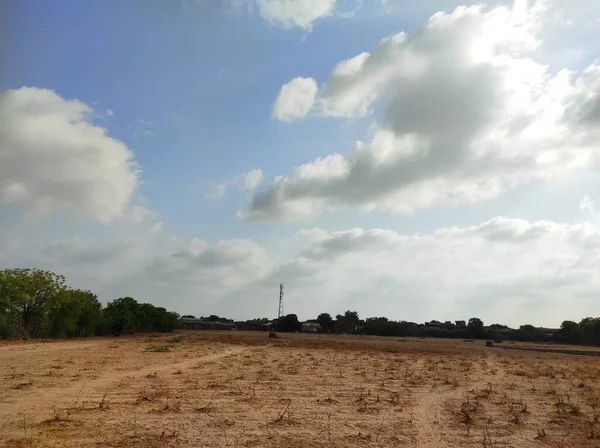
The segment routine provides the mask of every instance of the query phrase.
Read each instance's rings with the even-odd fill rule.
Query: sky
[[[181,0],[75,1],[8,0],[0,3],[0,268],[25,267],[47,269],[64,275],[72,287],[93,290],[103,303],[126,295],[188,315],[218,314],[237,319],[276,317],[280,282],[285,284],[285,311],[306,319],[355,309],[362,318],[377,316],[418,322],[479,317],[487,324],[558,326],[562,321],[600,315],[600,187],[598,148],[600,137],[600,49],[600,3],[583,0],[522,0],[499,2],[388,0]]]

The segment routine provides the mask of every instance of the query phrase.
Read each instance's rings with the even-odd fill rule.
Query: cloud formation
[[[295,168],[291,174],[277,176],[264,191],[258,192],[239,216],[248,220],[291,220],[311,218],[329,210],[343,209],[380,210],[395,213],[410,213],[417,209],[477,202],[493,198],[512,188],[539,179],[548,179],[565,170],[588,166],[596,162],[594,147],[600,127],[599,113],[600,67],[594,64],[578,74],[564,70],[554,73],[534,59],[540,42],[537,33],[545,18],[544,1],[528,7],[527,2],[516,1],[512,7],[502,6],[487,9],[483,6],[459,7],[453,13],[435,13],[423,27],[411,35],[400,33],[384,38],[372,52],[361,54],[336,64],[314,102],[306,95],[292,96],[303,100],[289,101],[291,113],[282,114],[282,119],[300,118],[310,113],[343,118],[377,115],[369,141],[358,141],[350,154],[333,153]]]
[[[22,204],[31,215],[49,215],[59,211],[66,211],[102,222],[109,222],[125,213],[138,183],[138,173],[133,154],[123,142],[109,136],[104,128],[98,126],[92,122],[93,110],[81,101],[64,99],[51,90],[32,87],[23,87],[19,89],[5,91],[0,96],[0,204]]]
[[[299,232],[283,258],[279,252],[285,243],[275,241],[276,253],[249,239],[235,239],[210,242],[197,238],[185,240],[153,236],[112,237],[109,243],[79,239],[69,239],[39,246],[26,240],[22,246],[0,254],[0,266],[3,258],[29,266],[40,266],[66,275],[72,285],[93,289],[104,301],[128,295],[176,310],[181,313],[227,315],[235,318],[272,317],[276,311],[278,284],[284,282],[286,289],[286,311],[298,314],[303,320],[324,312],[335,313],[354,308],[364,317],[379,315],[408,320],[455,319],[479,316],[489,323],[558,325],[562,319],[580,320],[584,315],[600,313],[597,297],[600,287],[600,227],[589,223],[560,223],[548,221],[530,221],[498,217],[474,226],[442,228],[429,233],[406,234],[387,229],[347,229],[341,230],[309,229]]]
[[[341,308],[351,306],[368,315],[385,315],[408,319],[431,319],[438,315],[458,318],[466,310],[473,315],[480,315],[486,320],[522,324],[529,321],[542,325],[544,321],[558,325],[565,316],[581,318],[583,313],[593,312],[589,307],[600,286],[600,274],[597,251],[600,247],[600,228],[588,223],[559,223],[548,221],[529,222],[524,220],[499,217],[475,226],[443,228],[427,234],[405,234],[383,229],[353,229],[337,231],[314,229],[300,232],[300,237],[307,242],[306,247],[288,264],[287,275],[290,288],[302,288],[301,296],[330,297]],[[342,292],[318,293],[320,288],[341,288]]]
[[[207,197],[214,199],[220,199],[225,195],[230,188],[234,188],[240,191],[249,191],[254,189],[259,185],[263,178],[263,173],[261,169],[253,169],[249,171],[241,174],[228,181],[221,184],[214,184],[210,186],[210,190]]]
[[[279,25],[285,28],[298,28],[310,31],[313,26],[313,22],[321,18],[331,15],[335,9],[336,0],[255,0],[256,6],[258,7],[260,14],[267,22]]]
[[[282,86],[274,103],[272,113],[273,118],[283,121],[292,121],[306,116],[313,106],[317,94],[318,88],[316,82],[310,78],[304,78],[298,77]]]

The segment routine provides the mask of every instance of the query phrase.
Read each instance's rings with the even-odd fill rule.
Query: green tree
[[[301,325],[296,314],[288,314],[278,321],[276,326],[276,330],[282,332],[293,332],[301,330]]]
[[[478,318],[474,317],[474,318],[469,319],[467,326],[470,336],[475,338],[482,337],[484,324],[482,320]]]
[[[333,319],[329,313],[320,313],[316,320],[325,331],[329,331],[333,330],[333,327],[334,323]]]
[[[161,307],[157,307],[156,312],[155,319],[153,323],[153,330],[161,332],[172,332],[177,328],[179,321],[180,316],[176,313],[167,311],[166,309]]]
[[[600,318],[586,317],[580,321],[579,325],[583,338],[583,342],[588,345],[600,345]]]
[[[100,303],[95,295],[89,291],[67,289],[55,303],[50,312],[49,318],[50,324],[50,336],[59,338],[79,336],[82,337],[93,335],[99,333],[103,320]]]
[[[347,310],[344,315],[344,319],[347,326],[350,330],[352,332],[353,332],[357,331],[360,321],[358,313],[359,312]]]
[[[55,308],[62,298],[66,287],[64,277],[51,272],[38,269],[8,269],[0,272],[0,307],[6,310],[6,314],[3,333],[12,332],[11,338],[18,335],[26,337],[43,337],[49,333],[51,310]]]
[[[106,307],[103,311],[103,315],[106,321],[108,327],[111,334],[118,335],[125,333],[134,333],[138,326],[138,313],[139,305],[137,301],[129,296],[124,298],[120,298],[108,303]]]
[[[583,344],[583,334],[580,328],[579,324],[573,321],[563,321],[559,330],[555,333],[554,338],[557,342],[575,344]]]
[[[385,317],[371,317],[366,319],[360,333],[366,334],[384,336],[404,336],[408,334],[408,331],[405,323],[390,320]]]

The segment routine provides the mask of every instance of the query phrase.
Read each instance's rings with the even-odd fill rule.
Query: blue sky
[[[525,26],[516,15],[518,1],[453,12],[462,2],[291,0],[284,12],[282,0],[60,2],[10,1],[0,4],[0,15],[8,19],[2,33],[2,108],[12,121],[1,129],[5,165],[0,194],[0,266],[33,265],[64,272],[75,286],[95,289],[104,301],[128,294],[187,313],[251,317],[271,312],[270,291],[288,276],[291,310],[306,318],[323,310],[337,312],[356,307],[362,315],[381,314],[415,320],[496,316],[485,297],[472,304],[473,291],[487,290],[496,301],[495,289],[534,278],[534,291],[510,296],[525,309],[553,287],[539,285],[545,267],[557,262],[550,246],[589,224],[588,238],[595,238],[597,219],[594,201],[600,189],[593,153],[596,128],[573,125],[566,103],[581,111],[594,101],[595,80],[582,74],[599,56],[590,39],[598,36],[600,8],[581,2],[528,2]],[[443,229],[487,229],[485,222],[510,227],[517,236],[524,226],[547,226],[546,240],[528,242],[538,258],[526,261],[509,277],[493,274],[512,261],[497,240],[489,241],[491,257],[480,281],[468,283],[473,266],[486,251],[481,234],[450,244],[438,236]],[[401,54],[442,60],[445,54],[472,55],[464,47],[480,39],[499,59],[480,61],[486,68],[500,63],[502,76],[491,80],[470,72],[472,65],[440,66],[446,77],[435,81],[433,71],[413,79]],[[416,173],[389,159],[375,160],[385,149],[376,138],[416,136],[426,146],[446,135],[459,139],[426,163],[414,159]],[[577,272],[563,266],[560,275],[576,278],[566,291],[582,304],[570,309],[574,319],[600,311],[588,298],[600,285],[600,275],[592,268]],[[464,244],[468,255],[459,278],[451,279],[454,266],[442,264],[429,278],[422,273],[439,254]],[[538,45],[523,52],[516,37],[500,44],[478,30],[479,26],[515,26]],[[499,112],[492,122],[484,121],[468,135],[455,136],[444,124],[484,116],[476,107],[486,101]],[[558,324],[566,309],[549,300],[544,310],[524,316],[541,324]],[[510,141],[480,140],[493,131],[505,138],[503,122],[520,119],[531,124]],[[335,66],[367,51],[370,59],[351,77],[337,75]],[[327,262],[308,254],[325,250],[338,239],[350,245]],[[467,165],[459,158],[461,144],[474,154],[487,153],[488,165]],[[425,26],[430,16],[445,10],[449,21],[441,32]],[[567,247],[570,267],[590,257],[579,247]],[[396,42],[388,54],[382,39],[403,31],[411,43]],[[260,181],[242,189],[243,174],[260,169]],[[428,240],[426,247],[408,245],[402,238],[417,234]],[[419,274],[403,266],[408,257],[423,258]],[[544,75],[528,74],[519,64],[532,59]],[[383,254],[371,232],[378,229],[390,233],[377,234],[390,245]],[[313,97],[297,89],[296,78],[316,88]],[[546,111],[562,108],[557,116],[533,111],[541,97]],[[405,142],[393,140],[391,157],[401,157]],[[503,80],[511,79],[525,90],[501,90]],[[469,75],[474,85],[461,95],[453,95]],[[507,323],[523,323],[518,313],[502,313]],[[72,262],[76,251],[84,251],[90,264]],[[190,265],[169,264],[183,250]],[[321,159],[331,162],[325,172],[313,178]],[[64,132],[50,133],[56,112]],[[559,83],[562,68],[574,73],[565,85]],[[33,126],[42,128],[39,145],[31,138]],[[442,274],[450,276],[434,291],[429,288]],[[72,100],[88,109],[71,114]],[[228,190],[219,198],[212,193],[218,184]],[[164,276],[159,287],[151,284],[158,271]],[[420,297],[418,307],[400,291]],[[84,176],[71,174],[71,166],[83,167]],[[436,110],[455,111],[439,121]],[[528,167],[532,144],[539,152]],[[293,116],[300,101],[309,108]],[[543,166],[543,157],[563,161]],[[296,96],[284,99],[286,84]],[[337,169],[346,173],[342,180],[331,173]],[[132,155],[127,163],[124,154],[115,141]],[[454,40],[462,25],[467,36]],[[356,141],[364,142],[365,152],[357,151]],[[397,272],[388,272],[389,263],[397,263]],[[524,94],[532,104],[516,103]],[[404,110],[427,111],[421,117]],[[447,77],[458,72],[458,85]],[[278,107],[280,98],[291,110]],[[434,145],[421,155],[437,152]],[[47,173],[41,163],[51,160]],[[330,298],[316,299],[315,291]],[[565,142],[569,134],[578,144]],[[436,309],[445,316],[429,316]],[[114,248],[112,255],[98,249]],[[90,273],[102,271],[101,280]]]

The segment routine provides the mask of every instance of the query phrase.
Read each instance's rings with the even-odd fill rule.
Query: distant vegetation
[[[131,297],[120,298],[108,303],[106,307],[102,306],[93,292],[69,288],[66,284],[65,278],[52,272],[36,269],[9,269],[0,271],[0,338],[62,338],[142,332],[171,332],[177,327],[179,318],[177,314],[147,303],[139,303]]]
[[[51,272],[37,269],[9,269],[0,271],[0,338],[64,338],[97,335],[116,335],[140,332],[172,332],[179,324],[179,315],[148,303],[139,303],[131,297],[118,298],[103,307],[93,292],[67,287],[64,277]],[[321,332],[349,333],[400,337],[413,336],[524,341],[539,342],[552,342],[600,346],[600,318],[587,317],[578,322],[564,321],[556,331],[527,325],[515,329],[499,324],[485,326],[482,320],[475,317],[465,321],[432,321],[425,324],[390,320],[385,317],[370,317],[365,320],[360,319],[357,311],[348,311],[333,318],[329,313],[319,314],[317,318],[308,322],[318,323]],[[296,314],[289,314],[273,323],[273,329],[282,332],[296,332],[303,328]],[[200,319],[217,322],[233,322],[233,320],[215,315]],[[264,317],[247,323],[266,326],[269,320]]]
[[[320,324],[319,331],[330,333],[349,333],[384,336],[405,337],[409,336],[426,337],[438,337],[464,339],[485,339],[497,341],[552,342],[571,344],[594,345],[600,346],[600,318],[585,318],[579,323],[568,321],[564,321],[559,329],[538,328],[531,325],[523,325],[516,329],[512,329],[505,325],[497,324],[486,326],[481,319],[474,317],[466,321],[448,321],[442,322],[434,320],[423,324],[419,324],[411,322],[391,320],[385,317],[370,317],[365,320],[360,319],[357,312],[348,310],[343,314],[338,314],[335,319],[328,313],[319,314],[316,319],[307,321]],[[278,321],[274,321],[274,329],[283,332],[290,332],[299,331],[302,326],[295,314],[291,314]],[[267,324],[268,319],[263,318],[247,322]]]

